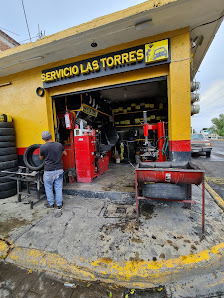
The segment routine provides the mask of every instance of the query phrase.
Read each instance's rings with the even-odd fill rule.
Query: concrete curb
[[[68,187],[63,189],[63,193],[67,195],[79,196],[78,195],[88,198],[107,199],[113,200],[111,201],[120,200],[121,198],[127,202],[134,203],[136,194],[133,192],[127,193],[123,192],[101,191],[83,190],[69,189]]]
[[[212,189],[206,181],[205,183],[205,187],[206,189],[212,197],[213,199],[222,210],[223,212],[224,210],[224,200]]]
[[[14,263],[16,265],[31,269],[43,270],[52,273],[64,276],[63,277],[94,281],[94,280],[98,280],[115,283],[126,286],[139,287],[148,287],[157,286],[161,284],[167,284],[181,279],[186,277],[208,273],[222,266],[224,262],[224,242],[207,250],[204,250],[198,253],[167,260],[149,261],[116,262],[106,259],[101,259],[93,261],[83,259],[79,259],[83,264],[82,268],[73,263],[70,263],[61,256],[57,254],[28,248],[16,247],[12,250],[6,259],[6,262]]]

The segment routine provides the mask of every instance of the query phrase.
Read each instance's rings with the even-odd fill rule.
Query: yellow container
[[[120,124],[123,125],[125,124],[125,121],[120,121]]]
[[[130,120],[126,120],[124,121],[125,123],[123,124],[129,125],[130,124]]]
[[[150,122],[151,118],[152,117],[147,117],[147,121]]]
[[[149,108],[153,108],[152,109],[154,108],[154,104],[149,104]]]
[[[155,115],[152,115],[150,116],[151,120],[156,118]]]
[[[115,122],[115,125],[119,125],[121,123],[119,122]]]
[[[127,107],[127,111],[131,111],[131,107]]]
[[[118,109],[114,109],[114,113],[118,113],[120,111]]]
[[[134,118],[135,124],[140,124],[140,119],[139,118],[135,118],[135,120]]]
[[[159,109],[163,109],[163,103],[160,103],[159,105]]]
[[[145,108],[150,108],[150,104],[145,104]]]
[[[140,104],[141,107],[145,106],[145,103],[143,102],[141,103]]]
[[[133,103],[132,102],[131,107],[135,107],[136,105],[137,104]]]
[[[136,109],[140,110],[140,105],[136,105],[135,108]]]
[[[121,112],[123,111],[123,107],[118,107],[118,111]]]
[[[127,113],[127,109],[123,109],[123,113]]]
[[[12,116],[10,115],[4,114],[0,114],[0,122],[12,122]]]
[[[161,116],[157,116],[156,119],[157,120],[161,120]]]

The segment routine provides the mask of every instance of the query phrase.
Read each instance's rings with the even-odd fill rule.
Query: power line
[[[220,17],[212,21],[199,25],[190,30],[190,32],[191,32],[197,28],[210,24],[215,22],[219,20],[224,17],[224,15],[221,15]]]
[[[31,37],[30,33],[27,19],[24,5],[23,0],[21,0],[23,8],[25,18],[26,22],[29,35],[30,39],[30,42],[31,40],[32,42]]]
[[[1,29],[5,31],[7,31],[18,36],[20,36],[20,35],[11,31],[1,27],[0,28]]]
[[[30,39],[26,39],[24,40],[18,42],[20,43],[24,42],[31,39],[29,38]],[[31,38],[32,39],[39,37],[37,36],[39,35],[32,37]]]

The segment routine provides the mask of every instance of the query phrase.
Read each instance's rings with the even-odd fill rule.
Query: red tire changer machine
[[[195,184],[197,185],[202,184],[202,234],[204,233],[205,215],[205,203],[204,180],[204,171],[195,166],[189,162],[188,163],[171,161],[172,162],[166,161],[166,156],[163,149],[165,138],[165,126],[164,122],[159,122],[154,125],[147,124],[147,112],[143,112],[144,121],[143,128],[145,139],[145,145],[149,145],[148,138],[148,131],[150,130],[157,131],[159,156],[156,162],[140,162],[135,169],[135,180],[136,202],[137,221],[139,221],[140,210],[139,205],[139,200],[145,199],[167,201],[177,201],[187,203],[190,209],[191,204],[196,202],[191,199],[191,184]],[[171,191],[175,191],[175,185],[179,185],[180,190],[187,190],[179,197]],[[143,190],[148,188],[148,192]],[[168,190],[164,193],[164,189]]]
[[[70,129],[70,144],[63,145],[68,155],[63,157],[64,170],[68,172],[69,179],[69,183],[75,182],[75,175],[77,182],[87,183],[91,183],[94,177],[99,177],[103,173],[108,170],[109,160],[109,156],[105,152],[100,154],[100,138],[99,133],[92,129],[88,126],[84,129],[82,120],[80,121],[80,125],[75,125],[75,114],[69,111],[67,111],[65,115],[65,121],[66,129]],[[74,168],[76,173],[74,176]]]

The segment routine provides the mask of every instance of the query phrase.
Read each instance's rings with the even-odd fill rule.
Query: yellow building
[[[191,106],[191,83],[221,23],[224,5],[222,0],[151,0],[130,8],[108,15],[41,39],[33,43],[28,43],[0,53],[0,112],[13,116],[16,132],[16,143],[19,155],[23,155],[25,149],[32,144],[42,143],[41,132],[48,129],[56,138],[58,130],[58,115],[68,109],[80,109],[85,98],[92,106],[93,95],[100,99],[104,99],[105,105],[96,108],[105,114],[109,114],[106,108],[109,101],[114,111],[114,123],[119,128],[134,128],[139,127],[142,117],[142,110],[147,110],[149,123],[155,123],[162,120],[168,123],[169,155],[171,160],[190,160]],[[127,117],[131,113],[136,116]]]

